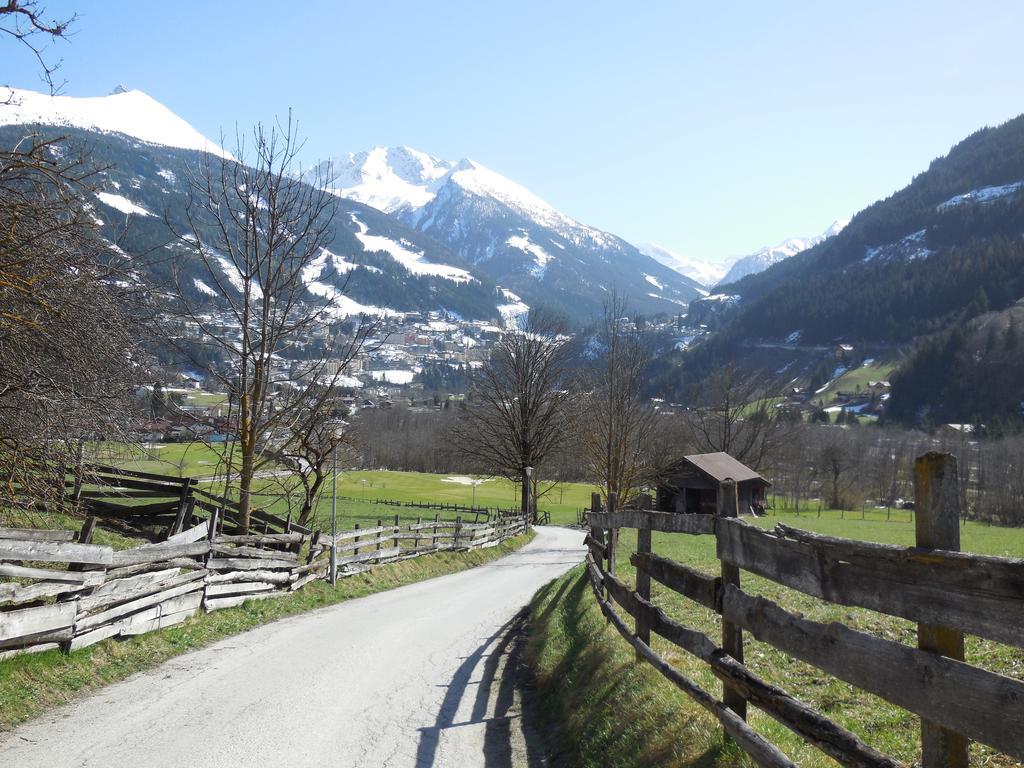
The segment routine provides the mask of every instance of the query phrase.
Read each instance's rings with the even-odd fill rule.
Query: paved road
[[[583,558],[582,532],[540,527],[534,541],[520,551],[485,566],[359,599],[265,626],[180,657],[14,730],[0,745],[0,766],[193,768],[255,766],[291,767],[510,766],[526,764],[515,712],[512,692],[500,680],[500,668],[514,618],[536,590]]]

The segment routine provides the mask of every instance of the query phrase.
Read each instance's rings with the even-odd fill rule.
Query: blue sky
[[[899,188],[966,134],[1024,113],[1020,36],[1024,23],[1024,2],[705,3],[667,2],[358,2],[148,2],[51,0],[45,4],[52,14],[79,13],[74,39],[56,48],[67,95],[100,95],[120,83],[146,91],[211,137],[294,111],[306,138],[306,161],[379,145],[406,144],[445,158],[471,157],[522,184],[566,213],[635,242],[652,241],[689,256],[714,259],[745,253],[794,235],[810,235]],[[0,48],[0,80],[14,86],[41,88],[32,58],[5,42]]]

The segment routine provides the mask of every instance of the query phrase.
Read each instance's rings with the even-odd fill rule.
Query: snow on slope
[[[142,91],[120,89],[111,95],[99,97],[52,96],[29,90],[0,87],[0,125],[39,124],[66,126],[96,131],[121,133],[152,144],[202,151],[219,156],[231,158],[230,154],[206,138],[188,123]]]
[[[501,288],[501,293],[508,303],[496,306],[506,327],[520,327],[522,320],[529,314],[529,306],[523,302],[521,298],[512,291]]]
[[[570,218],[522,186],[470,159],[463,159],[457,162],[447,161],[405,146],[394,148],[380,147],[335,158],[305,174],[302,179],[311,183],[324,182],[323,176],[328,173],[335,176],[327,188],[337,195],[362,202],[388,213],[404,210],[421,213],[445,185],[452,184],[474,195],[490,199],[504,205],[542,225],[553,229],[577,242],[607,243],[609,235]]]
[[[150,216],[154,216],[150,211],[120,195],[106,192],[100,192],[95,195],[99,200],[110,207],[128,215]]]
[[[412,274],[440,277],[458,283],[465,283],[475,279],[466,270],[451,266],[424,261],[424,253],[414,250],[405,242],[397,242],[387,237],[367,234],[369,228],[353,213],[349,213],[358,228],[356,235],[367,252],[384,251]]]
[[[988,203],[1016,193],[1024,188],[1024,180],[1006,185],[992,186],[976,189],[954,197],[938,205],[936,210],[941,211],[967,203]]]
[[[523,234],[510,237],[506,240],[506,244],[525,252],[532,256],[536,265],[530,270],[535,277],[542,277],[548,263],[553,257],[540,246],[530,241],[528,236],[524,232]]]
[[[730,259],[719,263],[706,261],[680,255],[653,243],[644,243],[637,246],[640,252],[654,259],[663,265],[695,281],[701,285],[708,287],[715,285],[726,273],[736,259]]]
[[[416,209],[428,204],[455,165],[405,146],[396,148],[376,147],[368,151],[353,153],[330,161],[329,172],[334,175],[328,188],[341,197],[355,200],[389,213],[408,207]],[[317,173],[328,173],[328,167],[323,165],[304,176],[306,181],[315,182]]]

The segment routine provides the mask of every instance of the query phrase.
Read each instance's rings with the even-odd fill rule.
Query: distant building
[[[728,478],[736,482],[739,510],[741,514],[763,510],[766,490],[771,484],[759,474],[725,452],[686,455],[665,472],[657,484],[656,509],[669,512],[715,514],[717,510],[719,486]]]

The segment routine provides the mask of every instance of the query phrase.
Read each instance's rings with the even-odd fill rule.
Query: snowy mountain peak
[[[231,155],[150,96],[139,90],[127,90],[119,85],[111,95],[98,97],[54,96],[24,89],[0,88],[0,125],[37,124],[64,126],[104,132],[124,134],[148,143],[205,152],[231,159]]]
[[[653,243],[644,243],[637,246],[640,251],[664,265],[704,286],[709,287],[713,286],[723,278],[736,259],[732,258],[721,262],[711,262],[681,255]]]
[[[772,247],[765,247],[750,255],[730,257],[720,262],[711,262],[681,255],[652,243],[641,244],[637,247],[641,252],[673,270],[709,288],[734,282],[749,275],[758,273],[778,262],[795,255],[828,239],[841,231],[850,222],[848,218],[835,221],[820,234],[814,237],[798,237],[790,238]]]
[[[837,234],[849,223],[850,219],[835,220],[831,225],[818,235],[813,237],[798,237],[790,238],[772,247],[765,247],[750,255],[736,259],[727,273],[718,283],[723,285],[737,281],[747,276],[758,273],[777,263],[804,251],[824,241]]]
[[[378,148],[349,154],[328,161],[334,178],[331,190],[340,196],[370,205],[390,214],[399,210],[414,211],[422,208],[433,200],[442,186],[450,182],[468,193],[493,199],[549,226],[581,226],[523,187],[469,158],[453,161],[445,160],[406,146]],[[325,163],[318,169],[321,175],[328,169]],[[315,171],[305,177],[312,181]]]

